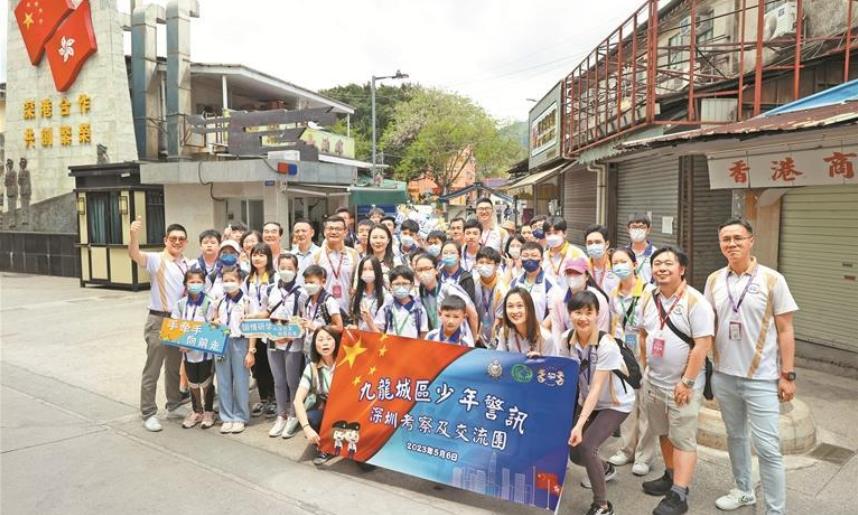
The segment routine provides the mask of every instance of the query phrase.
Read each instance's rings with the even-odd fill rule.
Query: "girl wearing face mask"
[[[247,318],[266,318],[269,304],[268,292],[277,279],[275,273],[271,248],[265,243],[257,243],[250,251],[251,270],[244,282],[243,287],[247,294],[251,315]],[[251,410],[251,415],[255,417],[264,414],[272,417],[276,415],[276,407],[274,385],[274,381],[268,361],[267,351],[269,343],[267,338],[249,337],[249,345],[256,349],[256,359],[252,370],[253,376],[256,381],[260,401],[254,404]]]
[[[188,429],[200,424],[204,430],[214,425],[215,416],[213,408],[214,392],[213,380],[214,376],[214,358],[212,354],[182,348],[183,363],[188,377],[188,383],[192,404],[192,410],[183,421],[182,427]],[[208,312],[211,305],[211,300],[205,293],[204,272],[198,269],[191,269],[185,273],[184,283],[187,295],[178,301],[171,314],[172,319],[202,322],[208,322]]]
[[[501,351],[524,353],[529,357],[557,355],[550,332],[543,328],[536,317],[533,299],[526,289],[519,287],[513,287],[508,292],[503,301],[503,324],[498,333],[497,339],[496,350]]]
[[[444,243],[441,250],[441,265],[440,274],[441,282],[449,281],[456,284],[466,292],[472,303],[476,303],[474,280],[470,272],[465,271],[460,265],[460,257],[462,254],[462,247],[456,242],[451,240]]]
[[[241,334],[240,324],[248,314],[250,309],[249,300],[241,288],[241,276],[236,268],[222,272],[222,284],[223,296],[214,301],[209,317],[213,323],[225,326],[229,335],[224,350],[224,355],[215,360],[215,366],[219,397],[220,417],[223,422],[220,431],[222,434],[243,432],[250,418],[249,401],[249,369],[254,365],[256,349],[248,346],[248,339]]]
[[[610,256],[609,243],[607,236],[608,232],[607,228],[601,225],[591,225],[585,231],[586,247],[586,251],[589,258],[589,268],[591,276],[599,287],[604,291],[611,291],[616,287],[619,282],[619,278],[613,273]]]
[[[427,235],[426,242],[425,252],[436,259],[440,258],[441,248],[447,237],[443,231],[437,230],[433,230]]]
[[[375,256],[368,256],[363,258],[357,268],[360,272],[356,275],[357,279],[355,293],[352,299],[351,313],[352,319],[358,323],[352,327],[363,331],[380,332],[380,326],[383,326],[383,318],[379,319],[379,314],[383,314],[383,306],[393,298],[387,293],[384,283],[381,264]]]
[[[550,315],[546,324],[550,328],[553,336],[558,342],[564,332],[571,328],[572,323],[567,309],[567,305],[573,294],[583,291],[589,291],[595,294],[599,302],[599,311],[597,320],[598,330],[610,333],[611,325],[611,313],[608,295],[597,286],[590,275],[587,259],[579,257],[565,260],[561,272],[565,274],[567,287],[563,289],[558,288],[553,294],[550,304]]]
[[[220,245],[217,264],[214,269],[206,278],[206,290],[210,297],[215,298],[219,298],[223,296],[224,292],[222,288],[222,276],[224,271],[229,270],[238,270],[241,280],[240,282],[243,288],[246,273],[240,269],[239,262],[241,250],[238,243],[229,239],[225,239]]]
[[[299,426],[293,405],[304,364],[304,337],[272,340],[268,348],[268,360],[273,378],[277,417],[268,435],[273,438],[280,436],[290,438],[296,434]],[[279,255],[278,264],[278,281],[269,288],[268,299],[268,317],[274,323],[289,324],[294,317],[302,317],[304,313],[304,306],[308,297],[306,292],[296,279],[299,262],[297,256],[289,253]]]
[[[626,346],[632,350],[636,358],[640,358],[640,348],[639,337],[641,312],[640,307],[640,298],[648,288],[648,284],[636,271],[636,254],[628,248],[615,249],[611,256],[614,272],[620,279],[620,283],[610,292],[613,334],[624,342]],[[621,466],[633,461],[632,473],[642,476],[648,473],[656,451],[656,441],[649,431],[645,416],[641,412],[643,401],[635,390],[637,404],[625,424],[626,428],[622,431],[622,446],[608,461],[614,465]]]
[[[513,279],[520,276],[523,272],[521,260],[521,253],[522,247],[527,241],[523,235],[516,235],[509,238],[506,243],[504,250],[504,258],[500,266],[499,272],[507,284],[511,283]],[[522,226],[529,228],[530,226]]]

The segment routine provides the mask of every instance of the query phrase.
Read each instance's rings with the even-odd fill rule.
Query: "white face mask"
[[[629,234],[630,238],[633,242],[638,243],[642,242],[646,240],[646,229],[634,228],[629,230]]]
[[[584,289],[586,285],[587,279],[585,275],[567,276],[566,277],[568,286],[571,290],[576,292]]]
[[[490,264],[481,264],[476,267],[477,271],[481,277],[485,278],[489,278],[494,274],[495,270],[495,266]]]
[[[365,271],[360,276],[364,283],[374,283],[375,279],[375,275],[374,271]]]
[[[434,273],[430,271],[426,271],[428,272],[422,272],[418,275],[418,279],[421,283],[425,285],[431,282],[432,282],[435,277]]]
[[[547,244],[550,248],[554,248],[559,246],[563,244],[564,239],[562,235],[558,234],[551,234],[546,237]]]
[[[311,296],[316,295],[321,289],[321,285],[314,283],[305,283],[304,287],[307,293]]]
[[[279,272],[280,277],[285,283],[289,283],[293,281],[296,276],[296,272],[292,270],[286,269],[280,269]]]
[[[604,256],[606,249],[606,245],[602,243],[587,245],[586,249],[588,255],[592,258],[598,259]]]
[[[511,258],[516,259],[520,257],[521,252],[521,248],[519,247],[510,247],[508,252]]]
[[[236,292],[239,288],[239,284],[233,281],[223,282],[223,289],[225,293],[232,293]]]

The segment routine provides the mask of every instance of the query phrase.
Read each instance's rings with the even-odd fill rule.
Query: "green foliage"
[[[438,184],[442,192],[448,192],[453,184],[465,170],[470,161],[474,163],[478,178],[501,175],[504,169],[524,156],[524,150],[519,142],[511,135],[501,133],[495,120],[480,107],[467,98],[435,89],[421,89],[414,91],[411,99],[396,106],[393,116],[382,138],[383,146],[401,158],[394,168],[397,177],[403,180],[411,180],[425,175]]]

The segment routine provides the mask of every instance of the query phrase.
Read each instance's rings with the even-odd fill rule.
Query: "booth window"
[[[157,245],[162,243],[165,236],[165,228],[164,195],[162,191],[147,191],[145,195],[146,203],[147,243]]]
[[[119,208],[119,192],[88,192],[87,197],[87,217],[90,243],[97,245],[122,244],[121,224],[122,220]]]

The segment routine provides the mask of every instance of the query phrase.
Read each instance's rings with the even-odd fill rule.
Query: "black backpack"
[[[633,389],[640,389],[642,380],[642,373],[639,365],[631,349],[625,345],[625,343],[616,338],[613,338],[619,347],[622,358],[628,372],[628,375],[619,370],[613,370],[614,374],[622,380],[624,392],[627,392],[626,384],[630,385]],[[598,348],[598,343],[607,332],[599,331],[597,343],[593,348]],[[586,359],[581,365],[581,371],[585,370],[590,364]],[[573,331],[570,331],[567,346],[570,344]]]
[[[317,305],[321,312],[322,317],[326,325],[330,324],[332,319],[332,314],[329,313],[325,302],[330,295],[327,291],[323,291],[321,295],[319,296]],[[344,326],[350,323],[350,318],[348,313],[341,307],[339,307],[339,313],[342,319]],[[308,307],[312,299],[308,297],[305,302],[304,306],[305,314],[308,313]]]

